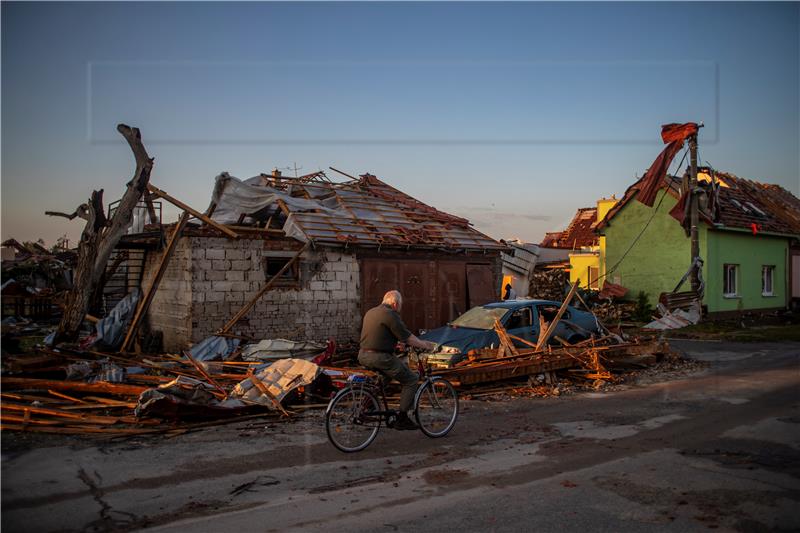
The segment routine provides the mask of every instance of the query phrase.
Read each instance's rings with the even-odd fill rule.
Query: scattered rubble
[[[148,183],[153,160],[146,156],[138,130],[119,126],[131,146],[137,162],[136,173],[114,215],[106,221],[100,191],[71,214],[49,213],[57,216],[87,218],[72,284],[58,328],[32,351],[12,343],[13,353],[3,356],[0,429],[27,432],[116,436],[159,434],[173,435],[200,427],[257,417],[287,420],[306,408],[323,408],[333,393],[354,374],[373,375],[354,364],[358,346],[275,338],[249,338],[236,328],[262,296],[316,243],[328,241],[353,247],[361,243],[435,247],[431,254],[445,254],[438,248],[490,250],[498,256],[503,246],[469,227],[468,222],[437,211],[403,194],[369,174],[346,184],[334,185],[321,172],[291,181],[278,175],[258,177],[246,184],[224,174],[218,181],[213,203],[205,215]],[[549,323],[540,324],[542,332],[535,344],[509,334],[498,322],[494,326],[500,341],[498,348],[474,350],[456,367],[431,371],[450,380],[469,398],[491,397],[496,394],[544,396],[565,394],[578,389],[611,387],[625,379],[619,373],[645,367],[672,353],[664,341],[627,339],[602,326],[601,319],[623,320],[623,308],[570,287],[565,270],[544,268],[533,272],[530,294],[537,298],[564,302]],[[237,239],[248,232],[287,236],[292,231],[300,237],[276,269],[269,266],[252,289],[234,302],[239,308],[209,337],[178,353],[147,353],[142,349],[148,339],[145,317],[172,259],[176,243],[184,231],[204,231]],[[158,221],[158,239],[167,241],[155,259],[148,283],[122,293],[113,310],[100,319],[87,315],[96,293],[101,295],[108,262],[114,272],[119,262],[111,254],[143,200],[153,226]],[[574,296],[596,314],[598,335],[573,344],[554,335],[559,320]],[[464,298],[491,298],[491,264],[466,266],[463,280]],[[153,198],[165,199],[183,211],[179,221],[166,232],[154,214]],[[10,318],[3,322],[4,340],[25,331],[31,324]],[[331,214],[349,228],[343,233],[317,229]],[[247,207],[235,193],[244,189],[257,204]],[[187,225],[190,215],[204,224],[199,227]],[[339,206],[341,198],[349,199],[350,210]],[[369,214],[374,210],[368,223],[354,212]],[[281,218],[282,230],[269,226]],[[271,212],[263,210],[277,202]],[[249,218],[252,226],[241,225]]]

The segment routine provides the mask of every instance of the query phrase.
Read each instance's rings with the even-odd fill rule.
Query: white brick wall
[[[226,323],[266,282],[264,257],[291,257],[294,253],[267,250],[263,240],[240,239],[236,241],[223,238],[183,237],[178,245],[149,314],[152,328],[164,332],[165,350],[171,351],[179,350],[212,334]],[[339,343],[358,340],[360,321],[360,283],[359,266],[354,255],[331,250],[305,251],[301,259],[299,287],[276,287],[263,296],[246,316],[233,328],[233,332],[259,339],[284,337],[299,340],[324,340],[333,336]],[[158,254],[152,254],[146,265],[146,277],[151,275],[157,264]]]

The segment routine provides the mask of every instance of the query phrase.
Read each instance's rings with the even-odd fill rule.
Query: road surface
[[[110,531],[143,530],[165,532],[206,531],[523,531],[784,531],[800,529],[800,343],[740,344],[686,341],[674,344],[688,356],[710,362],[707,370],[661,382],[650,380],[615,391],[494,402],[465,400],[456,429],[444,439],[430,440],[420,433],[383,430],[369,449],[355,455],[339,453],[327,442],[319,411],[292,422],[242,422],[170,438],[140,438],[101,444],[83,439],[57,439],[46,446],[25,447],[24,440],[4,437],[2,464],[2,531]]]

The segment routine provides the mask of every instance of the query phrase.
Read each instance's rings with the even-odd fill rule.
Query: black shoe
[[[399,430],[415,430],[420,428],[414,421],[410,419],[406,413],[400,413],[397,418],[394,424],[394,429]]]

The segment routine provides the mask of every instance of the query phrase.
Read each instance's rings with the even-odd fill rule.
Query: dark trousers
[[[390,353],[367,351],[363,350],[359,352],[358,361],[364,366],[370,369],[379,371],[393,379],[399,382],[402,386],[399,411],[406,412],[412,410],[414,397],[417,389],[417,385],[419,377],[418,374],[410,370],[406,364]]]

